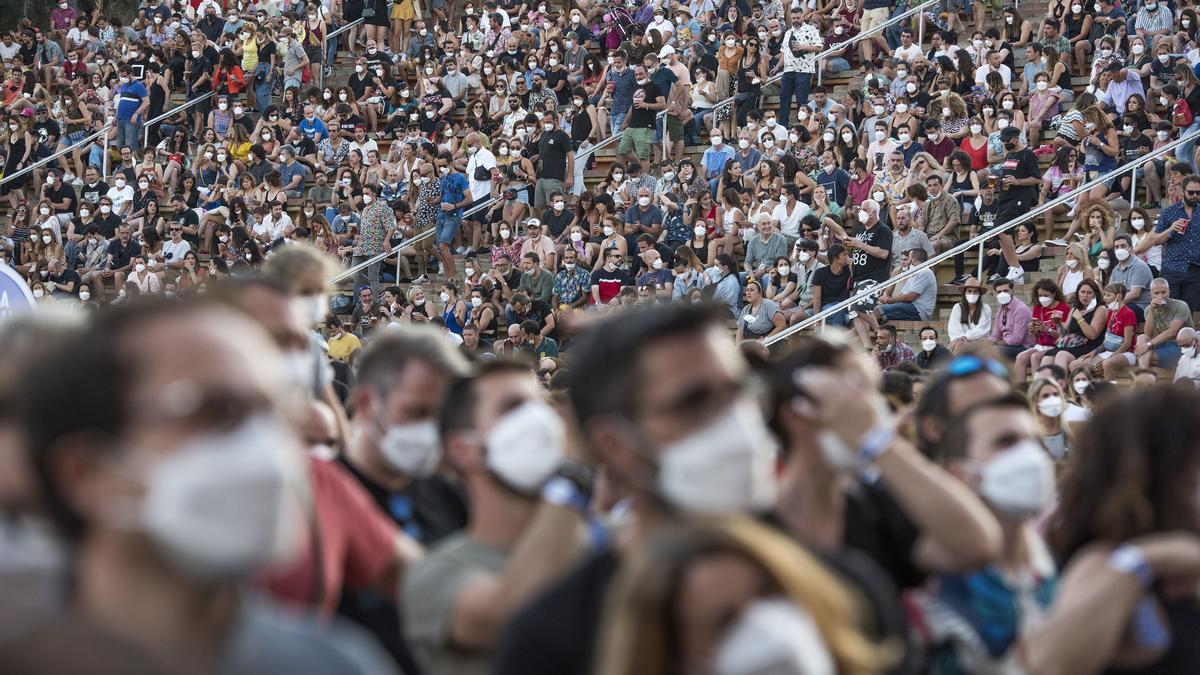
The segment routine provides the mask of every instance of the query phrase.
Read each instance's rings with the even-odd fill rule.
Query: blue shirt
[[[311,121],[306,118],[302,119],[298,125],[299,130],[315,142],[329,136],[325,123],[318,117],[314,117]]]
[[[455,204],[464,200],[466,191],[469,189],[469,184],[466,178],[463,174],[452,172],[441,179],[440,184],[442,192],[441,197],[442,203],[448,203]],[[463,213],[463,208],[455,208],[454,215],[461,218]]]
[[[845,203],[850,177],[849,173],[839,167],[835,166],[833,172],[827,172],[823,169],[816,172],[814,180],[826,189],[828,202],[835,204]]]
[[[1177,202],[1162,211],[1155,227],[1156,233],[1168,230],[1173,222],[1179,219],[1186,219],[1189,224],[1184,234],[1172,233],[1162,247],[1162,271],[1186,272],[1192,264],[1200,265],[1200,205],[1194,207],[1190,219],[1184,208],[1183,202]]]
[[[631,67],[627,66],[621,73],[612,69],[608,71],[607,79],[615,85],[612,94],[612,105],[611,109],[614,113],[627,112],[631,109],[633,101],[633,93],[636,87],[636,79]]]
[[[757,149],[751,146],[745,154],[739,151],[735,156],[740,166],[743,173],[750,171],[761,161],[762,155]]]
[[[724,144],[719,148],[711,147],[705,151],[702,159],[702,163],[706,171],[706,177],[710,179],[719,177],[729,160],[734,159],[734,151],[728,144]]]
[[[138,108],[146,97],[148,93],[145,87],[140,81],[135,79],[128,84],[120,86],[119,90],[117,106],[117,119],[123,121],[130,121]]]

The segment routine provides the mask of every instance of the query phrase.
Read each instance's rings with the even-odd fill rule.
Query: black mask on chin
[[[1009,151],[1012,151],[1016,149],[1016,143],[1012,141],[1008,142],[1005,142],[1004,145],[1005,149]]]

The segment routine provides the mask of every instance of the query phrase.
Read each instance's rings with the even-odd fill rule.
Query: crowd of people
[[[565,5],[463,0],[145,0],[127,17],[96,0],[63,0],[40,26],[24,18],[0,39],[0,260],[28,284],[35,311],[0,325],[8,349],[0,364],[0,662],[28,672],[713,673],[1190,672],[1200,657],[1185,634],[1199,622],[1200,522],[1195,502],[1200,281],[1200,219],[1200,41],[1196,10],[1174,1],[1051,0],[1046,8],[946,0],[892,22],[917,4],[880,0],[581,0]],[[975,257],[957,251],[941,280],[929,260],[989,231]]]

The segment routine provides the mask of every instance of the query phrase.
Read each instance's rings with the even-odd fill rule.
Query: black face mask
[[[1016,148],[1016,143],[1014,142],[1005,142],[1004,145],[1005,149],[1011,152],[1015,150]]]

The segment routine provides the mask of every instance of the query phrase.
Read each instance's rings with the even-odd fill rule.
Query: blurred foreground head
[[[66,536],[79,545],[79,557],[93,556],[113,565],[144,569],[156,568],[214,581],[247,574],[294,551],[304,518],[296,497],[305,487],[298,441],[278,414],[283,378],[276,349],[260,327],[235,312],[207,303],[145,302],[125,304],[97,315],[87,328],[27,362],[17,375],[24,388],[15,408],[50,511]]]

